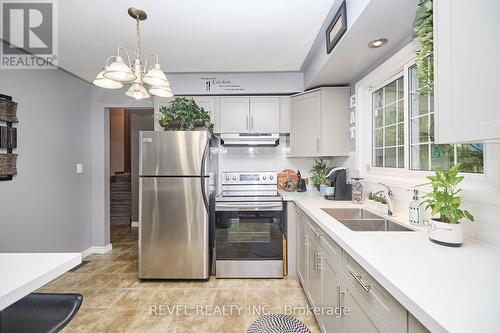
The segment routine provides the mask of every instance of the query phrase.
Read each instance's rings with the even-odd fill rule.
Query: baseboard
[[[139,221],[132,221],[131,223],[131,227],[138,228],[139,226]]]
[[[112,244],[109,244],[105,246],[94,246],[87,249],[82,252],[82,259],[92,254],[103,254],[107,253],[112,250]]]

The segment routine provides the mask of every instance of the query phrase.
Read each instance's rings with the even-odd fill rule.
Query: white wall
[[[12,96],[18,104],[18,149],[14,151],[18,155],[18,174],[12,181],[0,182],[0,252],[81,252],[91,246],[91,181],[92,177],[91,156],[90,88],[89,84],[61,70],[26,70],[0,70],[0,93]],[[83,163],[84,174],[76,174],[76,163]]]

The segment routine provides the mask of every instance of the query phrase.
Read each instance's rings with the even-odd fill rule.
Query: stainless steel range
[[[226,172],[221,174],[222,193],[215,199],[216,225],[216,278],[283,278],[284,237],[286,228],[286,212],[282,198],[278,193],[276,172]]]

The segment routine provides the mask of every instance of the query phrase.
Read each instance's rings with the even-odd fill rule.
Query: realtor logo
[[[33,0],[29,1],[4,1],[0,0],[2,21],[1,28],[2,47],[0,68],[5,69],[56,68],[57,64],[57,27],[56,4],[52,1],[48,0],[42,1]]]

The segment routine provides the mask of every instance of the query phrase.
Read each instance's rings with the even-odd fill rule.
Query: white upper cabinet
[[[500,106],[495,101],[498,91],[498,79],[500,75],[500,21],[499,17],[500,9],[500,0],[484,0],[473,2],[462,0],[440,0],[434,2],[434,44],[435,83],[436,133],[436,143],[473,142],[500,138]]]
[[[279,133],[280,128],[280,102],[279,97],[250,97],[250,132],[257,133]]]
[[[286,134],[290,133],[291,119],[291,97],[289,96],[281,96],[279,100],[280,104],[279,126],[280,126],[279,132],[285,134]]]
[[[250,106],[248,97],[220,97],[220,127],[221,133],[250,133],[250,117],[249,110]]]
[[[350,89],[347,87],[329,87],[327,88],[321,88],[292,96],[291,120],[290,135],[290,156],[299,157],[334,156],[349,156],[349,95]]]
[[[280,129],[280,101],[279,97],[220,97],[220,133],[279,133]]]

